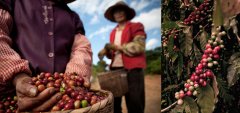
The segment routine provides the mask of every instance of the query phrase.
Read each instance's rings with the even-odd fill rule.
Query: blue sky
[[[81,19],[83,22],[86,31],[86,35],[90,42],[92,46],[93,54],[93,63],[96,64],[99,60],[97,56],[98,52],[103,48],[105,44],[109,42],[109,36],[111,31],[116,25],[116,23],[111,22],[104,18],[104,13],[108,7],[114,4],[120,0],[76,0],[76,1],[69,4],[69,6],[71,9],[79,14]],[[160,6],[160,0],[122,0],[124,1],[131,7],[135,9],[136,13],[136,15],[132,21],[136,22],[140,22],[143,23],[146,33],[147,31],[147,36],[146,47],[148,50],[160,46],[161,41],[160,34],[161,11]],[[106,60],[108,64],[111,61],[105,58],[104,60]]]

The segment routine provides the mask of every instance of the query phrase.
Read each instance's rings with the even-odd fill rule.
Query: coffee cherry
[[[207,71],[206,72],[206,76],[211,78],[212,76],[213,78],[213,73],[209,70]]]
[[[65,105],[64,101],[61,100],[58,104],[58,107],[61,109],[63,109]]]
[[[72,93],[71,91],[71,96],[72,98],[76,98],[78,96],[78,92],[74,91]]]
[[[51,76],[51,73],[45,73],[45,77],[47,78]]]
[[[213,67],[213,63],[208,63],[208,67],[211,68]]]
[[[207,84],[207,82],[205,80],[202,85],[204,88]]]
[[[53,111],[60,111],[61,110],[59,106],[52,106],[54,107],[50,110]]]
[[[192,92],[191,91],[187,91],[187,94],[186,92],[187,96],[191,96],[192,94]]]
[[[37,81],[36,81],[35,85],[38,86],[43,83],[39,80]]]
[[[49,82],[47,85],[47,88],[52,87],[54,87],[54,83],[53,82]]]
[[[182,99],[178,99],[177,103],[178,105],[182,105],[183,104],[183,100]]]
[[[178,95],[175,95],[176,100],[177,99],[181,98],[180,97],[179,93]]]
[[[51,111],[59,111],[73,109],[77,109],[81,107],[86,107],[90,105],[92,105],[104,99],[106,97],[102,96],[101,96],[94,92],[90,92],[88,88],[84,86],[84,80],[81,76],[74,74],[67,74],[59,73],[55,72],[52,76],[51,73],[42,73],[32,78],[31,83],[32,84],[36,86],[37,86],[39,92],[41,92],[46,89],[44,88],[54,87],[55,89],[63,94],[62,98],[56,105],[51,108]],[[2,104],[0,100],[0,111],[2,107],[7,110],[10,106],[16,106],[17,108],[16,102],[17,104],[17,98],[13,99],[16,101],[11,100],[14,98],[8,97],[6,102],[3,103]],[[16,110],[15,108],[11,108],[11,109]],[[3,111],[4,113],[7,111]],[[4,106],[7,105],[7,107]]]
[[[41,91],[45,90],[45,86],[42,84],[41,84],[37,87],[39,92],[43,92]]]
[[[193,91],[194,89],[193,85],[192,87],[191,85],[189,88],[189,91]]]
[[[80,100],[80,101],[84,99],[85,98],[81,95],[78,95],[76,98],[76,100]]]
[[[88,106],[88,101],[86,100],[82,100],[81,103],[82,108],[84,108]]]
[[[180,93],[179,96],[179,98],[182,98],[186,95],[184,93]]]
[[[215,65],[218,65],[218,62],[217,61],[213,61],[214,66]]]
[[[43,79],[45,77],[44,74],[41,74],[36,77],[39,79]]]
[[[57,72],[55,72],[54,75],[54,79],[59,79],[60,77],[59,73]]]
[[[195,76],[191,76],[190,80],[193,81],[195,81]]]
[[[193,92],[193,96],[196,96],[198,94],[196,90]]]
[[[92,105],[97,103],[97,100],[96,99],[92,99],[90,103]]]
[[[47,80],[49,81],[53,81],[54,79],[54,78],[50,76],[50,78],[49,76]]]
[[[64,106],[64,110],[67,110],[74,109],[74,104],[72,103],[68,103]]]
[[[74,108],[76,109],[80,108],[81,102],[80,100],[76,100],[74,103]]]

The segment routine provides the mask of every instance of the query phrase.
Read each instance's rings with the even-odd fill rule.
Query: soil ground
[[[145,94],[146,98],[145,96],[146,101],[145,106],[145,113],[160,113],[161,109],[160,106],[161,106],[160,102],[161,104],[161,98],[160,100],[161,94],[160,92],[161,88],[161,84],[160,84],[161,82],[160,75],[146,75],[145,78]],[[100,87],[97,78],[95,81],[94,79],[91,87],[94,89],[100,89]],[[123,112],[123,113],[127,113],[127,107],[126,109],[125,99],[123,98],[122,108]]]

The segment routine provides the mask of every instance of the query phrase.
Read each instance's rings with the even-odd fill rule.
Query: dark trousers
[[[137,68],[138,69],[133,69],[128,71],[127,75],[128,81],[128,86],[129,90],[125,95],[125,99],[128,111],[128,113],[144,113],[145,101],[144,81],[144,74],[143,69]],[[121,103],[122,101],[122,97],[115,97],[114,100],[114,113],[122,113]]]

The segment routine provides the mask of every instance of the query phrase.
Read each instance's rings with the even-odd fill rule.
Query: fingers
[[[83,83],[84,87],[89,88],[90,88],[91,84],[90,81],[90,77],[86,76],[87,77],[83,77],[84,81],[84,85]]]
[[[105,49],[109,48],[110,44],[109,43],[105,44],[105,48],[104,46]]]
[[[48,88],[46,89],[37,96],[35,97],[29,97],[25,96],[25,97],[20,96],[18,100],[19,109],[20,111],[24,111],[34,106],[36,106],[40,104],[41,104],[54,95],[56,91],[55,90],[53,87]]]
[[[46,101],[41,105],[33,109],[32,111],[36,111],[34,112],[39,111],[44,111],[48,110],[54,106],[60,99],[61,101],[62,94],[60,93],[58,93],[53,96],[47,101]]]
[[[33,97],[37,95],[38,91],[36,86],[30,84],[31,78],[30,77],[26,77],[23,79],[20,80],[22,81],[18,81],[16,87],[17,92],[18,92],[29,97]]]
[[[102,49],[98,54],[99,59],[102,60],[103,60],[103,58],[106,53],[106,49]]]

